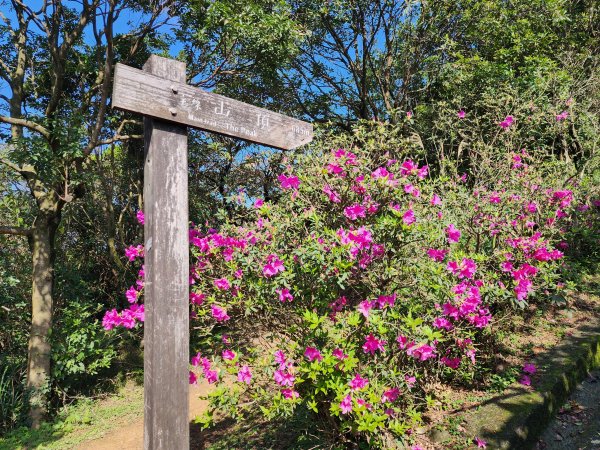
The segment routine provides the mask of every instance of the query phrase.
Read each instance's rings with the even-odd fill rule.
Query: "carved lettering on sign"
[[[228,117],[230,113],[230,109],[225,112],[224,111],[224,102],[222,99],[219,106],[215,107],[215,114],[222,115],[223,115],[226,117]]]
[[[269,127],[269,116],[266,114],[258,113],[257,116],[257,125],[261,130],[268,129]]]
[[[308,130],[304,128],[297,126],[293,126],[293,128],[292,128],[294,133],[297,134],[304,136],[311,136],[311,132]]]

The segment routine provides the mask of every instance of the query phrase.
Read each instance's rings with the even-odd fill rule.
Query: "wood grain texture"
[[[149,450],[189,450],[188,397],[189,327],[189,299],[188,190],[187,127],[150,118],[144,118],[145,147],[144,190],[145,287],[144,362],[144,449]],[[163,78],[181,82],[185,82],[185,64],[152,55],[144,66],[145,70]]]
[[[314,136],[312,124],[223,96],[205,91],[185,84],[185,80],[172,81],[155,73],[151,74],[122,64],[116,64],[112,100],[112,106],[119,109],[135,112],[184,125],[277,148],[290,150],[310,142]]]

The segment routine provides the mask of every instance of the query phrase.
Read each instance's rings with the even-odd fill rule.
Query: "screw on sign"
[[[152,55],[141,70],[120,64],[116,64],[112,100],[112,107],[144,115],[145,162],[144,167],[144,213],[145,272],[144,379],[144,448],[148,450],[189,449],[188,398],[189,325],[188,282],[188,195],[187,126],[280,149],[292,149],[312,141],[313,131],[311,124],[226,97],[201,90],[185,84],[185,64],[179,61]]]

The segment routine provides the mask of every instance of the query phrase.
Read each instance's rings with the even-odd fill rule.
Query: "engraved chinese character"
[[[225,112],[224,111],[224,102],[222,99],[219,106],[215,107],[215,114],[222,115],[223,115],[226,117],[228,117],[230,113],[230,109]]]
[[[269,121],[269,116],[265,114],[259,113],[257,115],[257,126],[261,129],[265,129],[269,127],[270,126]]]
[[[192,102],[191,102],[193,107],[196,111],[200,110],[202,105],[200,100],[196,98],[192,98]]]

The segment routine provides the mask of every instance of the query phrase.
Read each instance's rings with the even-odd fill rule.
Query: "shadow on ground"
[[[201,430],[201,425],[193,422],[190,423],[190,450],[233,450],[237,449],[252,450],[273,449],[271,450],[320,448],[324,443],[321,438],[313,434],[315,430],[314,416],[305,409],[298,406],[293,417],[286,421],[277,422],[273,421],[268,422],[258,416],[247,417],[242,421],[236,421],[230,418],[221,420],[209,429]]]

